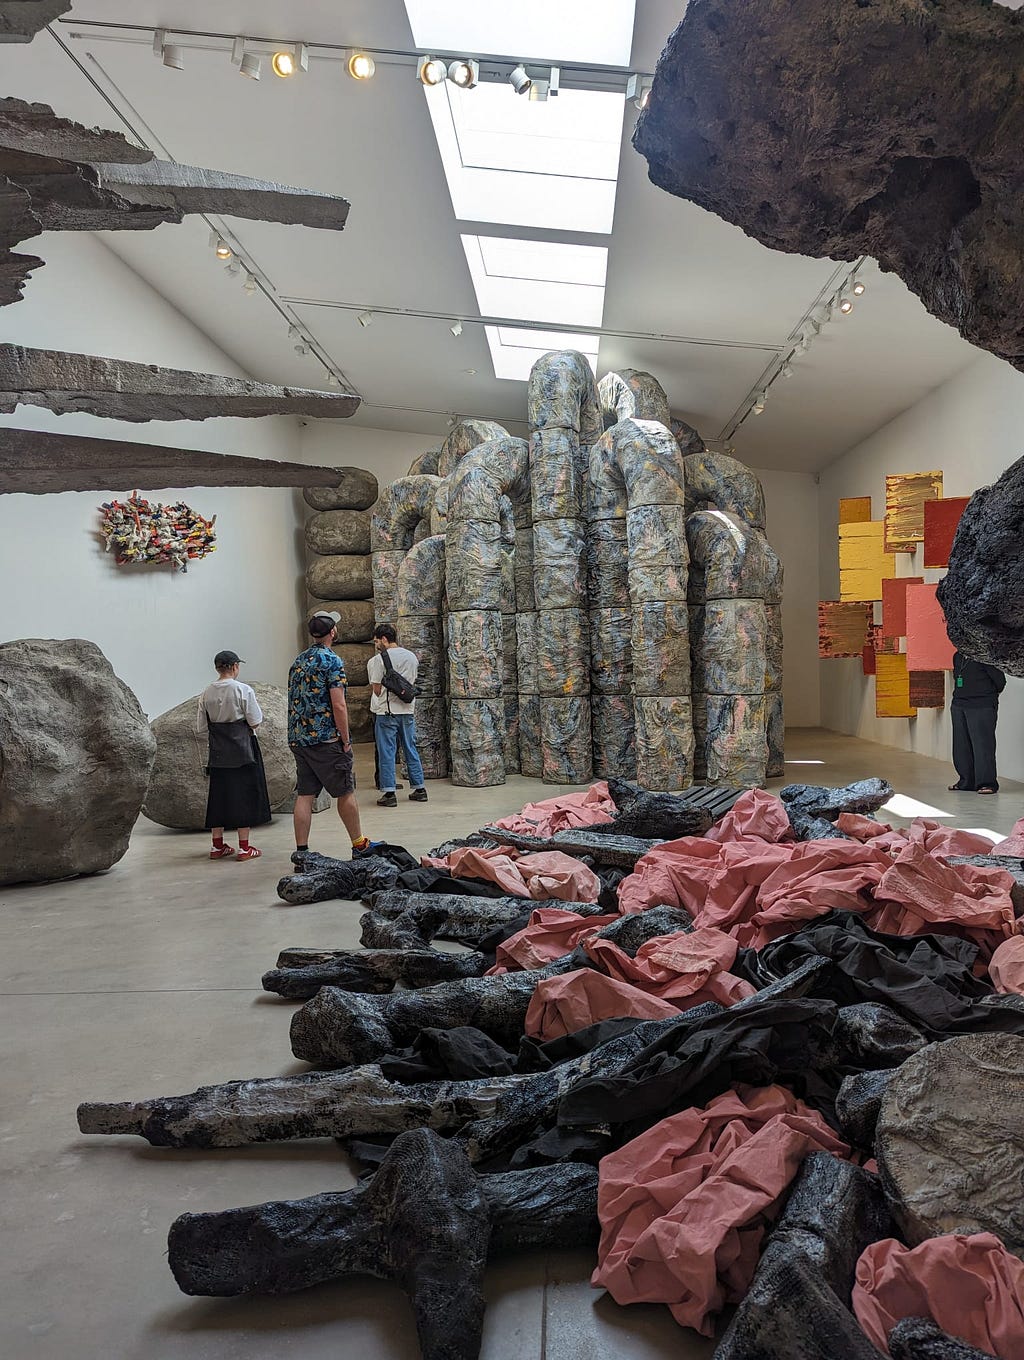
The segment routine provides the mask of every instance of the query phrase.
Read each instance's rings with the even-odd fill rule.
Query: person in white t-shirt
[[[379,785],[381,796],[377,801],[378,807],[397,807],[395,767],[397,748],[401,744],[412,789],[409,801],[426,802],[428,797],[424,784],[424,775],[416,744],[415,721],[415,699],[406,703],[384,685],[386,655],[392,669],[411,683],[415,683],[418,673],[418,659],[412,651],[398,645],[396,631],[392,624],[379,624],[374,633],[375,654],[367,664],[368,677],[372,690],[371,700],[380,772]]]
[[[196,735],[207,738],[209,787],[206,826],[212,833],[211,859],[229,858],[235,854],[234,848],[224,842],[225,829],[237,829],[239,841],[238,860],[243,861],[259,858],[262,852],[249,843],[250,828],[270,822],[272,817],[263,761],[255,730],[263,723],[263,714],[253,688],[238,680],[241,658],[233,651],[223,650],[213,660],[219,679],[210,684],[199,697],[196,721]]]

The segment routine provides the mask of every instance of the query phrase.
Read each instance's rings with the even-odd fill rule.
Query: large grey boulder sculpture
[[[60,641],[29,639],[0,644],[0,884],[59,879],[108,869],[124,856],[143,802],[157,744],[138,701],[94,643],[78,639]]]
[[[49,23],[69,11],[71,7],[66,0],[0,0],[0,43],[17,42],[28,42]]]
[[[1024,23],[1019,12],[979,0],[717,0],[692,0],[658,62],[652,90],[633,137],[655,185],[722,216],[773,250],[850,260],[866,254],[903,279],[931,312],[980,347],[1024,368],[1024,165],[1019,154],[1024,102],[1018,75],[1024,58]]]
[[[193,696],[154,719],[151,726],[156,740],[156,756],[142,812],[151,820],[166,827],[184,830],[202,830],[205,826],[208,782],[203,772],[207,759],[207,744],[195,731],[198,696]],[[287,743],[287,694],[280,689],[269,684],[253,683],[264,717],[258,736],[265,767],[271,808],[275,811],[290,809],[296,778],[295,764]]]

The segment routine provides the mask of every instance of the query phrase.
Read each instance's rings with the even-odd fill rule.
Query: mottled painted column
[[[406,554],[413,545],[419,524],[430,519],[432,503],[441,480],[436,475],[421,474],[398,479],[383,489],[374,509],[371,521],[371,552],[375,609],[378,622],[394,621],[397,614],[397,585],[399,570]]]
[[[512,580],[508,563],[511,528],[506,515],[503,535],[502,497],[524,502],[528,489],[529,451],[525,441],[507,436],[483,443],[460,459],[449,479],[446,534],[447,648],[449,674],[451,775],[454,784],[481,788],[505,782],[505,636],[502,605],[511,605]]]
[[[707,779],[715,783],[762,785],[766,777],[768,757],[767,736],[769,709],[769,651],[777,659],[781,654],[781,638],[770,641],[767,599],[781,598],[781,565],[763,533],[735,514],[714,510],[693,512],[688,518],[689,553],[700,569],[691,576],[690,596],[694,694],[701,695]]]
[[[591,609],[592,647],[601,664],[591,670],[595,689],[608,678],[619,698],[618,706],[602,702],[608,695],[595,696],[596,760],[610,769],[618,758],[623,735],[615,720],[623,717],[623,683],[630,669],[637,778],[646,787],[677,790],[692,783],[693,731],[690,698],[690,665],[687,594],[688,560],[683,460],[673,436],[662,422],[626,419],[608,429],[591,451],[589,463],[588,519],[591,598],[621,601],[624,565],[628,615],[620,602]]]
[[[593,773],[587,605],[584,558],[583,484],[590,448],[603,432],[593,373],[586,358],[578,352],[564,351],[545,354],[533,367],[529,381],[530,467],[537,625],[536,647],[539,687],[542,778],[549,783],[586,783]]]
[[[419,660],[418,683],[422,691],[416,702],[415,718],[418,748],[426,778],[445,778],[449,770],[449,751],[446,685],[446,659],[443,618],[445,591],[445,537],[435,534],[415,544],[406,555],[399,571],[397,585],[397,629],[400,643],[416,653]]]
[[[660,382],[647,371],[626,368],[616,372],[609,372],[598,383],[598,392],[603,420],[606,430],[623,419],[653,420],[670,429],[671,417],[667,396]]]

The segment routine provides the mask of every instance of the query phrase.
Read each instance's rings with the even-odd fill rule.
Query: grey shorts
[[[341,797],[354,791],[356,787],[351,749],[344,750],[340,741],[312,745],[291,747],[295,760],[297,775],[296,791],[298,796],[317,796],[323,788],[333,797]]]

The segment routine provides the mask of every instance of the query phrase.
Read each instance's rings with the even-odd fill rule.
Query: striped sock
[[[352,850],[363,850],[370,844],[369,837],[364,835],[352,842]]]

